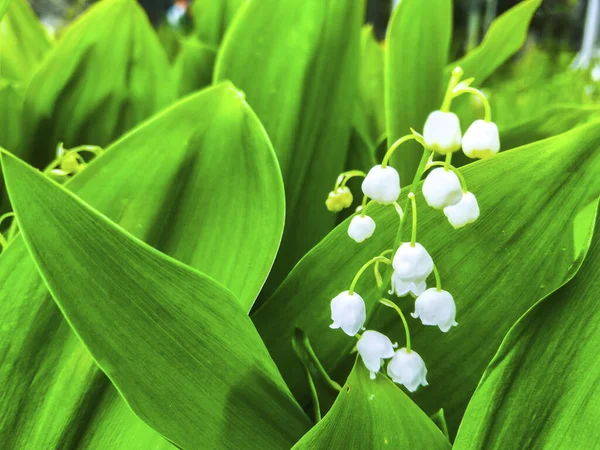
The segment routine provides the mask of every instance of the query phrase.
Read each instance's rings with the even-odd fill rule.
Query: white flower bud
[[[331,318],[333,321],[329,328],[336,329],[341,328],[344,332],[350,336],[354,336],[362,327],[366,319],[366,309],[364,301],[360,295],[355,292],[351,295],[348,291],[344,291],[336,296],[331,302]]]
[[[427,370],[423,360],[418,353],[412,350],[409,353],[405,347],[396,351],[392,359],[389,363],[387,369],[388,376],[396,383],[404,385],[410,392],[414,392],[420,385],[425,386],[429,385],[426,379]]]
[[[439,291],[435,288],[427,289],[427,290],[418,297],[415,302],[415,312],[410,315],[415,318],[420,318],[423,325],[438,326],[442,332],[448,332],[452,326],[458,325],[455,320],[456,310],[456,306],[452,295],[448,292],[443,290]]]
[[[407,295],[410,291],[413,295],[418,296],[426,290],[427,286],[426,281],[422,281],[418,283],[411,281],[406,282],[399,278],[396,272],[394,271],[391,281],[391,289],[388,294],[395,294],[400,297]]]
[[[461,146],[461,131],[459,119],[457,115],[451,112],[433,111],[428,117],[424,126],[423,136],[425,141],[426,147],[431,150],[441,154],[447,154],[459,150]]]
[[[459,178],[453,171],[438,167],[431,171],[427,176],[423,184],[422,189],[423,194],[428,205],[437,209],[442,209],[447,206],[453,205],[460,201],[463,194]]]
[[[362,192],[368,197],[382,204],[392,204],[398,199],[401,190],[400,185],[400,178],[398,172],[390,166],[383,168],[378,164],[369,171],[362,184]]]
[[[392,263],[397,279],[405,283],[411,282],[419,285],[426,280],[433,270],[433,260],[426,250],[421,244],[417,243],[413,246],[407,242],[401,245],[394,256],[393,263]]]
[[[470,126],[464,135],[462,144],[465,155],[471,158],[488,158],[498,153],[500,149],[500,143],[498,127],[495,123],[482,120],[475,120]]]
[[[363,334],[357,344],[357,350],[361,357],[365,365],[370,372],[370,378],[375,380],[376,374],[380,369],[383,359],[394,357],[394,349],[397,345],[392,343],[388,337],[376,331],[367,330]]]
[[[466,192],[462,197],[460,201],[454,205],[448,206],[444,208],[444,212],[450,223],[455,228],[460,228],[477,220],[480,214],[480,210],[475,195],[470,192]]]
[[[365,216],[356,215],[351,221],[348,228],[348,235],[354,240],[358,243],[360,243],[367,239],[371,237],[375,231],[376,225],[374,221],[371,217],[365,215]]]

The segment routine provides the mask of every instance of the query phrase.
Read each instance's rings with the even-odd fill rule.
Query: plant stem
[[[383,262],[390,265],[391,261],[384,257],[380,256],[376,256],[363,265],[356,274],[352,281],[352,282],[348,291],[349,295],[354,295],[354,290],[358,281],[360,277],[369,266],[374,263],[378,261]]]
[[[382,168],[386,168],[389,160],[391,157],[393,153],[399,146],[405,142],[416,139],[416,138],[413,134],[409,134],[402,137],[395,141],[385,154],[381,165]]]
[[[383,298],[380,301],[380,303],[386,306],[396,310],[402,321],[405,330],[406,340],[406,349],[410,354],[411,349],[411,345],[409,328],[405,317],[401,309],[393,302],[387,299]]]

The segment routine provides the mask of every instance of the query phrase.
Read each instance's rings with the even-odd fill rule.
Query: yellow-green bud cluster
[[[339,187],[333,191],[330,192],[326,201],[325,202],[327,209],[332,212],[340,212],[342,209],[350,207],[353,201],[353,196],[349,188],[345,186]]]

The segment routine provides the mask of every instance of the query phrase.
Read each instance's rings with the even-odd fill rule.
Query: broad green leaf
[[[249,437],[256,448],[290,446],[308,429],[309,421],[292,397],[247,314],[231,292],[206,275],[161,253],[134,237],[71,193],[10,154],[3,153],[1,159],[6,184],[25,243],[54,299],[70,325],[86,346],[98,364],[137,415],[172,442],[186,448],[215,448],[225,442],[232,447],[247,446]],[[84,282],[73,282],[72,274],[64,267],[77,267],[86,277]]]
[[[13,0],[0,5],[0,18],[3,14],[2,10],[6,8],[6,13],[0,22],[0,76],[10,80],[27,83],[51,47],[50,38],[26,0]]]
[[[0,19],[1,21],[3,17],[11,2],[11,0],[0,0]]]
[[[534,14],[543,0],[524,0],[494,20],[480,45],[463,57],[449,65],[446,69],[446,75],[449,79],[451,70],[456,66],[463,68],[465,78],[475,77],[476,83],[483,83],[498,68],[522,47],[526,39],[529,25]]]
[[[488,367],[467,409],[456,439],[456,449],[518,449],[535,447],[549,449],[587,449],[598,448],[600,441],[597,426],[600,413],[598,374],[600,370],[597,347],[600,340],[598,301],[600,297],[600,233],[596,230],[589,253],[580,270],[572,281],[536,305],[521,318],[505,338],[498,352]],[[598,204],[594,203],[594,213]]]
[[[162,251],[231,285],[235,293],[249,295],[240,298],[248,309],[263,283],[274,257],[282,230],[283,198],[282,184],[273,151],[261,126],[238,92],[228,84],[208,89],[183,100],[138,128],[110,147],[66,185],[83,199],[134,234]],[[81,439],[94,441],[98,448],[111,448],[111,438],[137,442],[140,448],[156,448],[156,433],[141,425],[116,393],[62,317],[41,281],[21,239],[17,238],[0,257],[0,304],[11,306],[0,310],[0,376],[4,387],[0,402],[3,418],[0,422],[0,442],[8,435],[16,447],[54,448],[61,442],[71,443]],[[231,175],[231,163],[236,160],[235,183],[220,184]],[[75,280],[80,276],[77,267],[68,269]],[[96,414],[96,407],[102,408],[102,414]]]
[[[244,4],[246,0],[194,0],[191,7],[194,24],[194,35],[201,41],[214,46],[219,46],[226,31],[238,11]]]
[[[4,148],[9,149],[16,152],[19,147],[22,135],[22,120],[23,98],[22,90],[19,85],[0,78],[0,145]]]
[[[359,359],[330,412],[293,447],[294,450],[315,449],[340,449],[367,450],[412,448],[435,449],[450,449],[450,443],[430,419],[396,386],[386,377],[380,374],[375,380],[370,380],[369,373]]]
[[[370,147],[374,147],[386,130],[384,99],[384,48],[375,38],[371,25],[363,27],[361,34],[361,60],[358,84],[358,90],[354,110],[353,124],[367,141]]]
[[[105,0],[94,5],[67,29],[54,49],[45,60],[31,81],[25,100],[25,125],[29,131],[26,146],[29,161],[41,168],[52,160],[58,143],[64,142],[66,149],[84,144],[106,145],[174,99],[174,86],[171,80],[171,71],[164,51],[144,12],[135,0]]]
[[[176,83],[178,87],[178,95],[183,96],[211,84],[214,63],[217,52],[216,48],[207,45],[192,37],[183,41],[174,66]]]
[[[215,70],[215,80],[229,79],[247,94],[248,101],[266,128],[277,154],[286,186],[286,228],[281,249],[273,272],[266,287],[266,292],[272,292],[297,261],[335,225],[335,217],[322,206],[335,180],[344,167],[354,104],[360,49],[360,31],[363,18],[364,6],[362,1],[314,0],[254,0],[244,5],[229,32],[218,55]]]
[[[448,62],[448,56],[452,31],[452,0],[402,0],[394,11],[390,23],[388,33],[385,66],[385,98],[388,146],[404,135],[410,134],[410,128],[421,130],[429,113],[440,108],[444,94],[443,80],[444,76],[444,68]],[[394,154],[393,159],[400,174],[403,186],[412,180],[420,159],[422,149],[416,142],[408,142]]]
[[[503,148],[512,148],[530,143],[560,134],[567,131],[600,115],[600,109],[596,106],[561,105],[552,108],[545,111],[533,118],[517,123],[509,128],[500,129],[500,137]]]
[[[503,153],[494,158],[469,164],[463,170],[470,191],[476,193],[482,214],[475,224],[455,232],[440,212],[426,207],[419,189],[417,196],[419,224],[418,240],[428,249],[440,271],[444,288],[452,293],[457,303],[457,320],[460,325],[443,336],[437,328],[421,326],[418,320],[409,318],[414,347],[423,357],[427,365],[429,386],[418,391],[414,398],[429,415],[443,407],[451,435],[455,432],[462,413],[484,370],[509,328],[530,306],[562,284],[574,274],[585,253],[575,250],[574,231],[574,216],[600,193],[600,178],[596,175],[600,169],[600,128],[597,122],[553,138]],[[393,208],[374,208],[370,213],[378,225],[374,236],[362,244],[356,244],[347,235],[348,221],[341,224],[300,261],[275,294],[253,316],[256,325],[289,386],[302,404],[308,403],[309,395],[297,363],[291,355],[290,340],[296,326],[303,329],[311,341],[315,351],[329,373],[339,378],[344,377],[351,363],[349,353],[354,341],[337,330],[330,330],[329,302],[334,296],[348,288],[354,275],[366,261],[392,246],[397,230],[398,218]],[[358,284],[357,290],[363,297],[372,316],[366,327],[384,332],[394,340],[403,340],[403,332],[397,317],[386,308],[378,314],[373,313],[378,298],[375,282],[369,270]],[[410,298],[398,300],[408,313],[413,311]]]

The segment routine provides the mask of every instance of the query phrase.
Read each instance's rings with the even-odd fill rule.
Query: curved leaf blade
[[[600,394],[597,344],[600,340],[598,302],[600,295],[600,234],[597,229],[589,252],[581,268],[573,280],[537,304],[516,323],[505,338],[500,348],[488,367],[466,411],[456,439],[455,448],[492,448],[515,449],[536,446],[547,448],[597,448],[600,444],[600,437],[597,430],[597,419],[600,414],[600,405],[596,400]],[[594,213],[598,202],[593,202]]]
[[[329,413],[302,438],[293,448],[294,450],[317,449],[329,448],[334,449],[375,450],[397,448],[450,449],[450,444],[433,422],[397,387],[386,377],[380,374],[375,380],[370,380],[368,371],[359,359],[356,364],[341,392]]]
[[[352,117],[360,51],[360,34],[364,6],[362,1],[314,0],[256,0],[245,4],[230,29],[217,58],[214,80],[229,79],[246,94],[249,103],[265,126],[277,154],[285,182],[287,211],[285,232],[280,253],[266,287],[266,292],[272,292],[297,261],[335,225],[335,217],[323,205],[332,184],[344,167]]]
[[[266,445],[291,446],[308,427],[308,419],[294,401],[246,313],[230,292],[210,278],[155,250],[132,236],[72,194],[8,153],[3,153],[1,159],[6,182],[25,242],[49,290],[73,329],[137,415],[170,440],[183,447],[218,446],[221,441],[236,446],[247,445],[249,433],[258,449]],[[84,282],[73,282],[71,274],[65,267],[76,267],[87,276]]]
[[[385,98],[388,147],[401,137],[410,133],[410,127],[420,130],[430,112],[439,109],[443,100],[444,90],[443,84],[444,68],[447,64],[452,30],[452,0],[402,0],[396,8],[390,22],[385,60]],[[392,156],[398,168],[403,185],[411,181],[417,168],[422,150],[420,146],[413,142],[408,142]]]
[[[25,99],[25,125],[29,131],[25,146],[29,155],[26,159],[41,169],[52,160],[58,143],[63,141],[66,148],[87,144],[105,146],[173,100],[174,92],[171,69],[164,51],[144,12],[135,0],[106,0],[93,5],[75,22],[67,30],[31,80]]]
[[[413,346],[423,357],[428,367],[428,387],[417,392],[414,398],[429,415],[443,407],[452,436],[482,373],[511,325],[533,304],[573,276],[584,256],[587,243],[575,242],[573,217],[600,194],[600,179],[596,176],[600,166],[600,129],[597,122],[556,137],[503,153],[492,159],[470,164],[463,169],[470,190],[476,194],[483,215],[473,226],[454,231],[440,213],[425,206],[420,190],[417,194],[419,225],[419,241],[428,249],[440,271],[444,287],[456,298],[459,326],[440,338],[438,329],[420,326],[418,320],[410,319]],[[328,372],[343,378],[351,363],[348,353],[354,343],[342,333],[329,329],[329,301],[340,292],[346,289],[359,268],[372,257],[390,248],[396,235],[398,220],[395,210],[375,207],[370,213],[377,224],[375,235],[363,244],[354,244],[347,235],[347,221],[340,225],[300,261],[275,294],[252,316],[255,324],[290,388],[302,405],[310,399],[298,363],[292,357],[289,341],[296,326],[304,330]],[[373,316],[366,327],[384,332],[393,339],[401,339],[404,333],[396,317],[386,310]],[[366,302],[368,311],[372,311],[379,298],[374,280],[366,274],[356,288]],[[406,311],[412,312],[410,301],[399,301]],[[460,376],[456,376],[456,367],[461,367]]]

